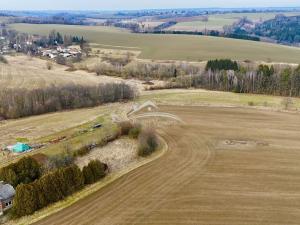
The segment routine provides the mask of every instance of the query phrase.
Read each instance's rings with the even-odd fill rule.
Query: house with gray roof
[[[2,215],[4,211],[5,211],[9,209],[13,206],[13,199],[15,195],[15,190],[12,185],[5,183],[2,181],[0,181],[0,215]]]

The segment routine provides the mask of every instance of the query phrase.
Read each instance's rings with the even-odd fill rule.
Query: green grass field
[[[198,17],[184,18],[184,20],[189,20],[187,21],[182,21],[171,27],[167,30],[173,30],[196,31],[201,31],[206,29],[211,30],[223,30],[223,27],[227,25],[231,25],[235,22],[244,17],[246,17],[251,20],[255,22],[259,21],[263,21],[275,18],[275,16],[280,13],[269,12],[271,13],[238,13],[218,14],[210,15],[207,22],[201,21]],[[281,13],[287,16],[291,16],[300,15],[300,12],[289,12],[285,13]]]
[[[148,59],[169,60],[206,61],[204,60],[219,58],[229,58],[237,60],[247,60],[273,62],[300,63],[300,48],[291,47],[259,42],[214,37],[187,35],[169,35],[147,34],[136,34],[123,30],[111,27],[107,27],[58,25],[46,25],[24,24],[14,24],[10,26],[19,31],[29,33],[47,35],[53,29],[68,35],[76,35],[83,36],[92,43],[103,45],[115,46],[125,49],[130,49],[134,48],[141,51],[140,58]]]

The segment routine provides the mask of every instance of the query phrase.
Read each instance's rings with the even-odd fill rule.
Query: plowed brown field
[[[274,225],[300,224],[300,115],[295,113],[284,113],[258,110],[254,109],[210,107],[193,107],[163,106],[162,110],[176,115],[185,121],[184,125],[163,128],[159,131],[169,145],[169,151],[159,159],[132,172],[110,185],[67,208],[37,223],[46,225],[55,224],[69,224],[130,225],[134,224],[161,225],[203,225],[245,225],[267,224]]]

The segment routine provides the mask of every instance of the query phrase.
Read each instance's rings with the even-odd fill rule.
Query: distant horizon
[[[221,9],[228,10],[257,10],[262,9],[275,10],[286,9],[295,10],[299,9],[300,11],[300,5],[298,6],[290,6],[262,7],[195,7],[190,8],[192,7],[171,8],[150,8],[130,9],[104,9],[100,10],[90,9],[0,9],[0,12],[28,12],[32,11],[39,12],[69,12],[67,11],[74,12],[84,12],[88,11],[93,12],[106,12],[127,11],[142,11],[163,10],[215,10],[213,9],[219,10],[223,10]]]
[[[228,9],[266,8],[296,8],[300,7],[300,2],[293,0],[243,0],[242,2],[238,0],[211,0],[207,3],[200,2],[197,0],[154,0],[150,1],[140,0],[117,0],[105,1],[89,0],[81,1],[65,0],[61,1],[57,0],[28,0],[24,1],[16,0],[0,0],[1,4],[1,11],[43,11],[47,10],[56,11],[65,11],[63,10],[72,11],[121,11],[144,10],[188,9],[208,9],[212,8],[219,9]]]

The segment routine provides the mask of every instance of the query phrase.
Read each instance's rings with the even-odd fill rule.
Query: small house
[[[4,214],[2,213],[9,209],[13,206],[13,199],[15,195],[15,190],[12,185],[4,183],[3,181],[0,181],[0,215]]]

